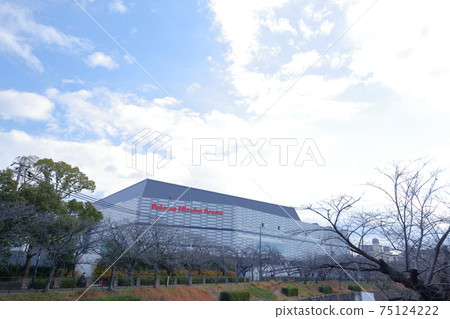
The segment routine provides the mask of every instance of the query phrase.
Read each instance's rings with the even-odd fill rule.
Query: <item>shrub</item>
[[[357,285],[348,285],[348,289],[352,291],[358,292],[362,291],[361,287]]]
[[[121,296],[116,296],[104,297],[94,298],[90,298],[80,299],[83,301],[141,301],[141,299],[139,296],[131,295],[123,295]]]
[[[75,288],[77,287],[78,279],[76,278],[63,278],[61,279],[60,288]]]
[[[181,285],[186,284],[187,284],[187,276],[177,276],[178,280],[177,278],[177,284]]]
[[[216,270],[214,270],[202,269],[200,273],[201,276],[215,276],[216,274]]]
[[[253,296],[258,297],[256,298],[261,298],[265,300],[276,300],[277,298],[275,294],[273,294],[272,290],[267,288],[261,287],[263,286],[258,286],[252,283],[249,286],[246,290],[247,291]]]
[[[318,287],[319,292],[321,292],[325,294],[331,294],[333,291],[331,286],[319,286],[319,289]]]
[[[215,283],[215,276],[209,276],[207,277],[206,278],[206,283]]]
[[[160,281],[160,285],[166,285],[167,280],[167,276],[161,276],[159,277]],[[170,276],[169,279],[169,285],[173,285],[174,281],[174,277],[172,276]]]
[[[38,290],[40,289],[44,289],[47,281],[47,279],[43,278],[36,278],[33,284],[30,284],[30,289],[34,289]],[[53,287],[53,279],[52,281],[50,287]]]
[[[282,294],[284,294],[286,296],[298,296],[298,288],[296,287],[290,286],[286,286],[281,289]]]
[[[219,276],[218,281],[218,283],[225,283],[226,281],[226,277],[224,276]]]
[[[219,300],[222,301],[249,301],[250,299],[250,294],[248,291],[240,290],[231,290],[227,291],[221,291]]]
[[[148,276],[143,276],[145,277],[140,277],[141,279],[141,286],[146,286],[153,285],[154,283],[154,277]]]
[[[225,274],[227,277],[236,277],[236,272],[229,270],[227,270]]]
[[[123,276],[118,278],[118,286],[134,286],[134,279],[130,277],[126,276]]]

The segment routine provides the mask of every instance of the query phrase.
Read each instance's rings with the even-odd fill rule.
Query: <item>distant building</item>
[[[363,245],[363,250],[368,253],[372,256],[378,259],[382,259],[387,262],[396,262],[400,260],[401,258],[401,253],[397,251],[393,250],[389,247],[380,245],[379,241],[377,238],[373,238],[372,241],[372,245]]]

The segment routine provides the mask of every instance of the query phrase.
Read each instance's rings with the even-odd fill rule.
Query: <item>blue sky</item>
[[[449,28],[442,0],[425,4],[419,1],[358,1],[346,0],[324,1],[283,0],[245,1],[97,1],[0,1],[0,142],[3,147],[0,166],[7,167],[16,156],[31,154],[65,161],[80,168],[98,183],[95,197],[101,197],[148,177],[273,202],[297,206],[346,192],[352,194],[371,193],[361,184],[378,179],[373,168],[384,167],[393,160],[410,160],[420,157],[433,159],[435,165],[445,169],[450,161],[448,130],[450,126],[447,89],[450,70],[446,32]],[[151,130],[170,137],[171,161],[150,175],[147,170],[130,163],[130,137],[143,130]],[[289,144],[288,165],[282,165],[280,141]],[[266,166],[249,156],[249,144],[264,158]],[[193,160],[203,149],[206,155],[201,165],[193,165]],[[308,158],[302,165],[293,165],[299,153]],[[302,146],[311,142],[316,147],[302,154]],[[237,153],[226,147],[235,139],[237,143]],[[160,162],[165,153],[159,148],[154,158]],[[91,19],[89,14],[111,35],[112,39]],[[204,148],[192,147],[201,142]],[[235,157],[237,165],[229,165]]]

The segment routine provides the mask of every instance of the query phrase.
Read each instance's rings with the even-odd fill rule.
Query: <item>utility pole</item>
[[[15,167],[14,171],[15,171],[17,175],[16,179],[17,185],[17,189],[21,188],[20,187],[20,182],[22,175],[23,177],[23,183],[24,183],[27,176],[28,171],[36,158],[37,157],[31,156],[20,156],[22,157],[17,157],[16,160],[10,165],[13,167],[18,165],[18,167]]]
[[[24,162],[25,162],[23,157],[22,156],[19,160],[19,162],[13,162],[11,166],[16,165],[20,165],[18,166],[20,167],[16,168],[17,172],[16,182],[17,184],[17,188],[19,188],[19,183],[23,168],[24,168],[25,164]]]

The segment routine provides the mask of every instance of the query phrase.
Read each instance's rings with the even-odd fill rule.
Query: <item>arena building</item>
[[[147,179],[97,201],[94,205],[103,212],[104,216],[119,224],[135,222],[145,223],[150,222],[161,216],[158,222],[171,227],[177,227],[182,234],[201,234],[209,241],[215,245],[235,247],[257,246],[277,248],[287,258],[299,258],[312,254],[325,254],[324,250],[333,255],[343,247],[325,237],[330,234],[318,225],[302,222],[293,207],[280,206],[275,204],[243,198],[195,188]]]

